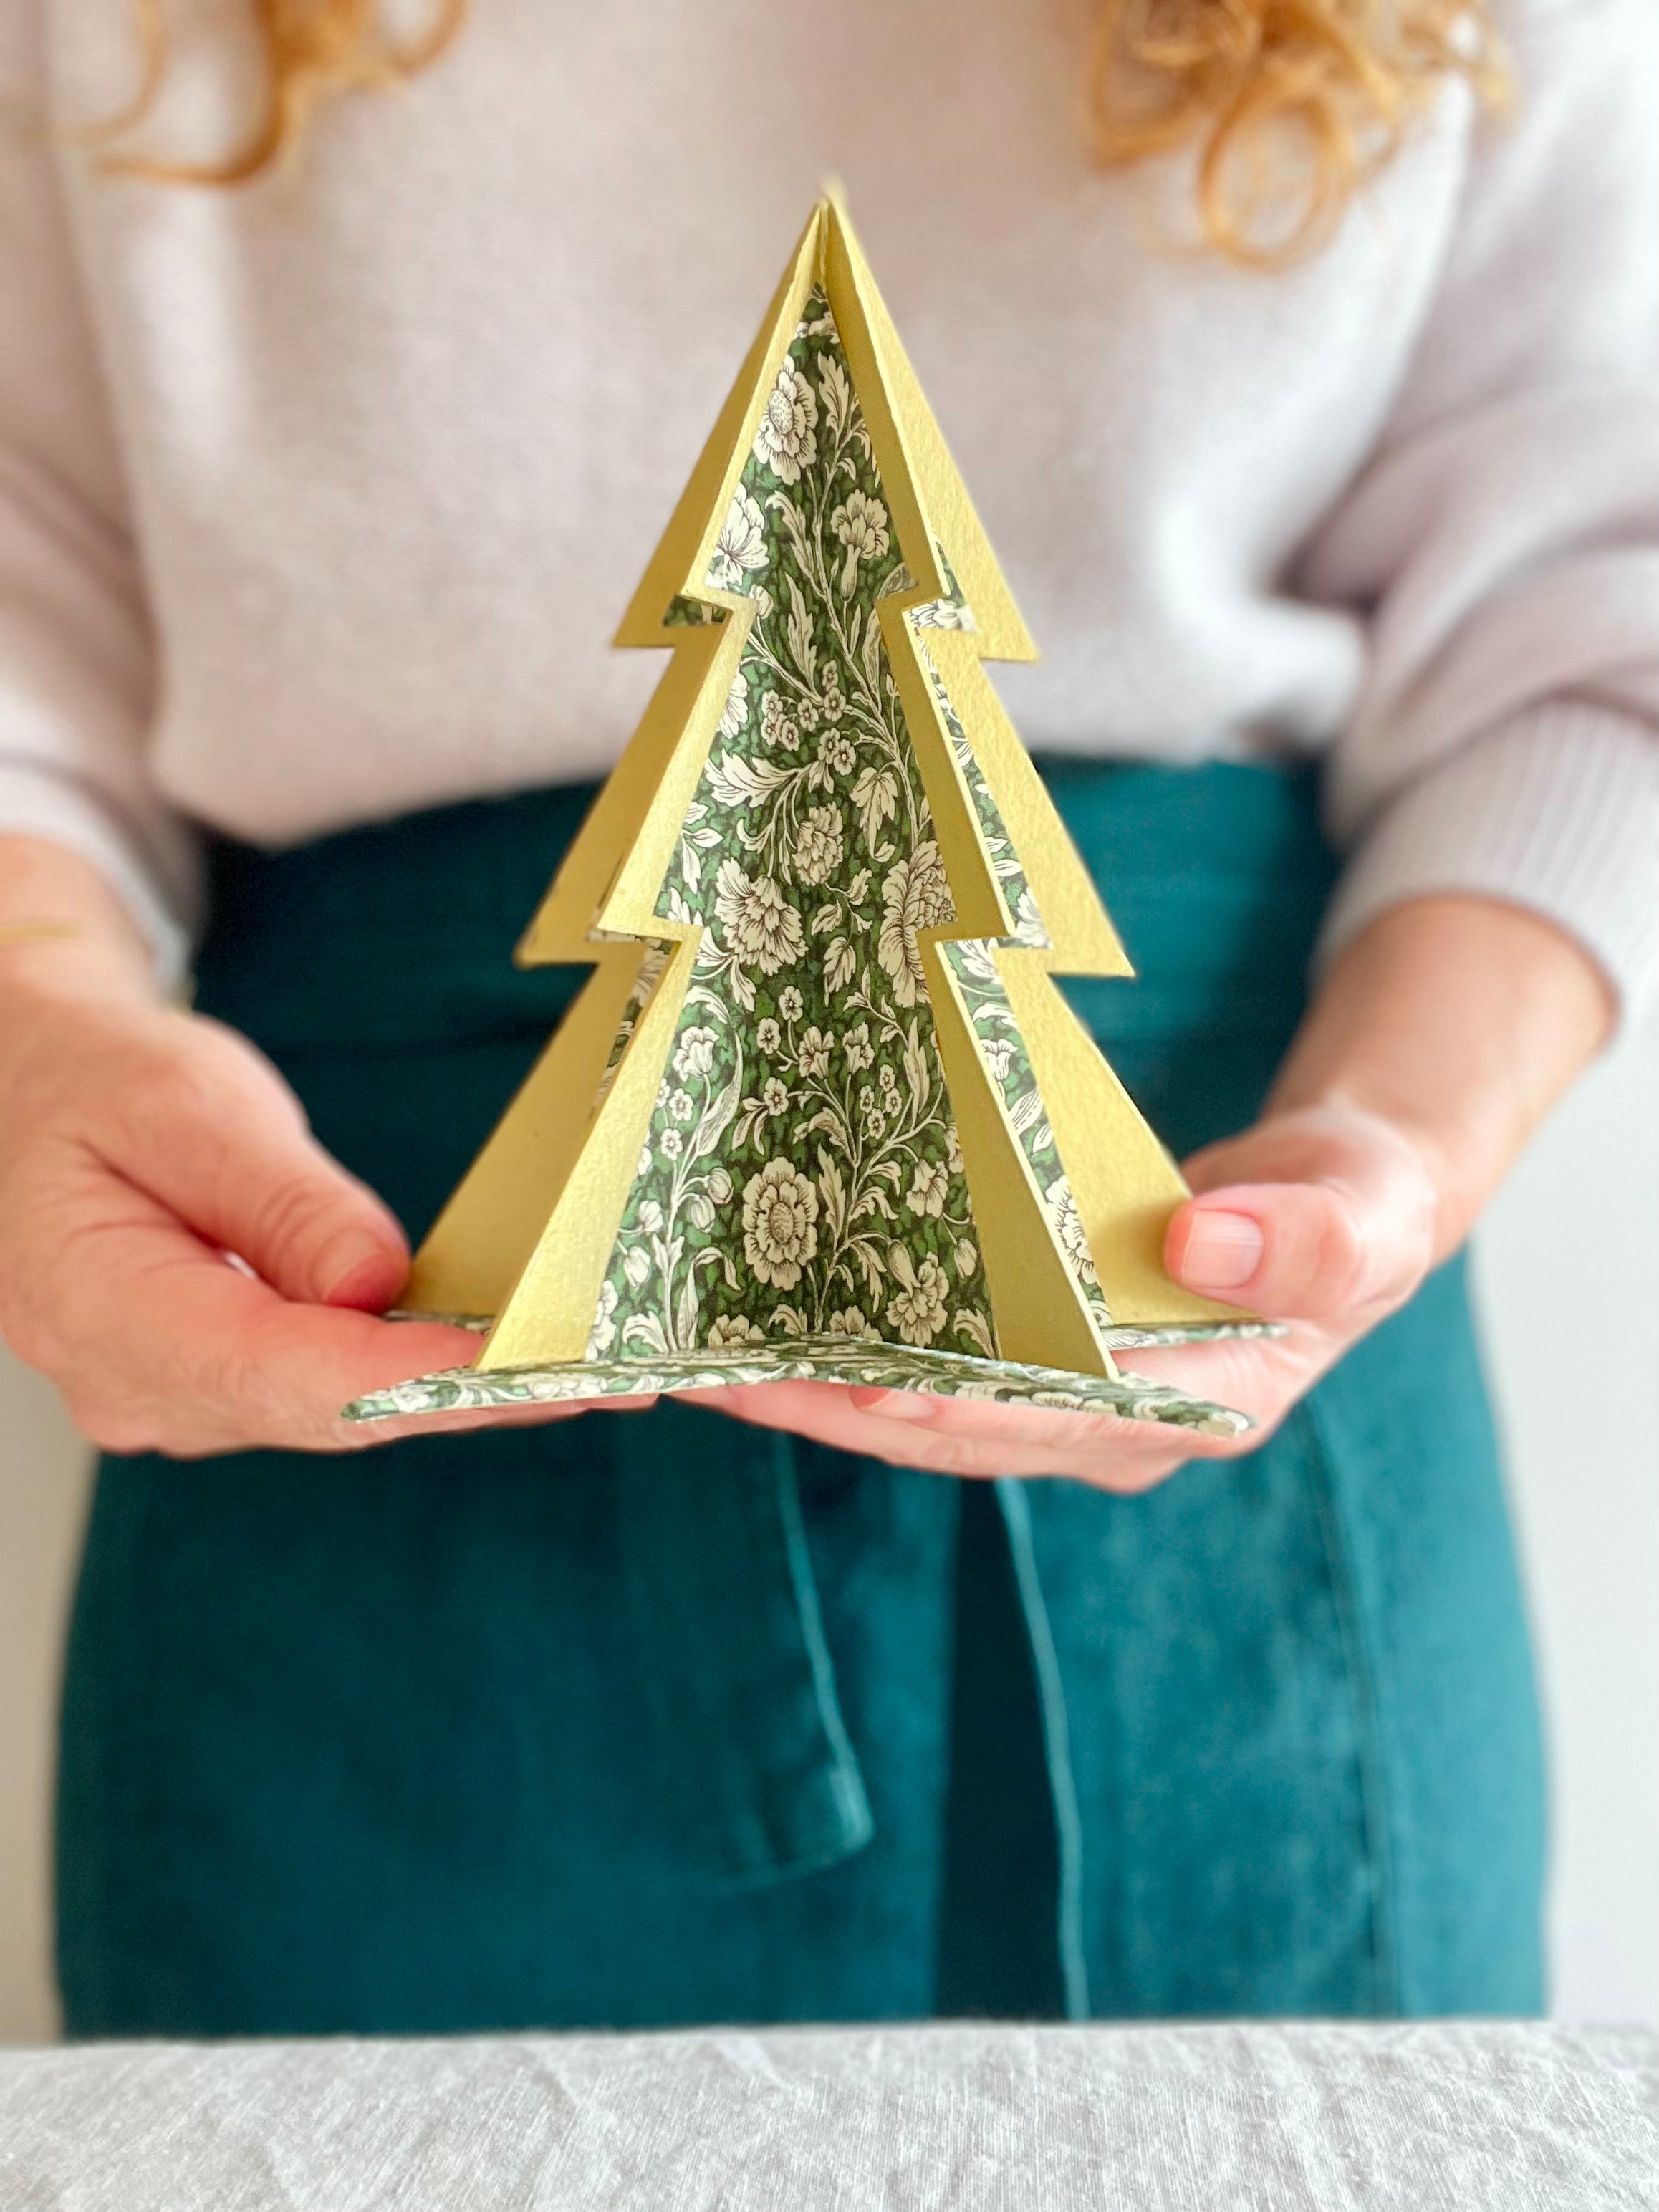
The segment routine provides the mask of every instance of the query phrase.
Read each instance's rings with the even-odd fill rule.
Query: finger
[[[182,1457],[259,1446],[316,1451],[358,1450],[413,1434],[445,1433],[484,1427],[539,1425],[597,1410],[636,1412],[655,1401],[641,1395],[602,1401],[534,1404],[363,1422],[342,1418],[347,1403],[422,1375],[470,1366],[480,1346],[476,1334],[435,1323],[386,1322],[352,1310],[295,1304],[228,1265],[163,1218],[112,1243],[99,1279],[104,1288],[83,1305],[79,1324],[99,1350],[84,1381],[76,1369],[65,1395],[93,1441],[114,1450],[155,1449]]]
[[[196,1022],[188,1031],[188,1048],[149,1061],[122,1099],[110,1101],[89,1133],[106,1163],[176,1215],[208,1243],[235,1253],[287,1299],[380,1310],[393,1297],[407,1273],[409,1251],[401,1227],[381,1201],[328,1156],[310,1134],[297,1102],[274,1068],[240,1039],[210,1023]]]
[[[1112,1417],[1095,1422],[1087,1434],[1044,1425],[1047,1409],[1011,1407],[901,1392],[872,1391],[875,1404],[858,1404],[859,1392],[841,1384],[779,1383],[699,1393],[698,1399],[755,1425],[785,1429],[856,1455],[877,1458],[891,1465],[968,1478],[1072,1477],[1113,1489],[1138,1490],[1162,1479],[1191,1455],[1185,1435],[1177,1447],[1157,1425],[1125,1422]],[[1006,1426],[981,1417],[1012,1412],[1025,1419]],[[1062,1425],[1067,1417],[1058,1409],[1046,1418]]]
[[[647,1412],[659,1401],[656,1394],[587,1399],[577,1401],[538,1401],[412,1416],[393,1416],[355,1425],[365,1433],[353,1437],[343,1449],[376,1445],[416,1435],[452,1434],[488,1429],[538,1427],[554,1422],[574,1420],[589,1413],[625,1413]]]
[[[1347,1314],[1374,1317],[1409,1293],[1433,1259],[1438,1200],[1425,1156],[1406,1134],[1376,1115],[1344,1104],[1327,1104],[1275,1115],[1240,1136],[1206,1148],[1186,1163],[1197,1197],[1176,1212],[1166,1237],[1165,1261],[1171,1274],[1192,1289],[1276,1316],[1325,1320]]]
[[[988,1451],[1031,1450],[1047,1453],[1070,1468],[1102,1454],[1163,1455],[1173,1450],[1182,1456],[1224,1449],[1229,1440],[1154,1420],[1135,1420],[1101,1409],[1046,1407],[1018,1401],[994,1401],[866,1386],[852,1388],[848,1394],[861,1413],[901,1424],[910,1431],[936,1438],[969,1438]]]
[[[175,1226],[162,1224],[106,1239],[106,1266],[81,1296],[69,1318],[74,1340],[95,1349],[95,1357],[72,1370],[65,1389],[72,1408],[96,1441],[112,1450],[158,1449],[183,1455],[263,1445],[306,1450],[349,1449],[380,1440],[375,1425],[345,1423],[340,1414],[348,1401],[422,1374],[469,1364],[477,1351],[472,1334],[438,1324],[389,1324],[351,1310],[294,1304],[210,1253]]]
[[[1164,1261],[1172,1277],[1196,1292],[1249,1307],[1267,1317],[1324,1321],[1340,1314],[1360,1311],[1404,1295],[1423,1271],[1427,1249],[1423,1224],[1414,1206],[1395,1204],[1391,1195],[1328,1182],[1233,1186],[1210,1193],[1181,1208],[1169,1226]]]
[[[337,1417],[348,1400],[421,1373],[471,1363],[479,1347],[474,1334],[438,1324],[386,1324],[349,1310],[293,1304],[196,1238],[157,1200],[105,1171],[88,1154],[76,1153],[72,1170],[55,1175],[35,1194],[58,1232],[51,1245],[21,1224],[36,1263],[29,1296],[9,1307],[8,1325],[22,1355],[56,1380],[94,1439],[111,1449],[222,1449],[258,1442],[330,1449],[353,1439]]]
[[[1138,1348],[1133,1354],[1135,1374],[1244,1413],[1253,1425],[1232,1439],[1206,1439],[1193,1456],[1240,1456],[1256,1451],[1272,1435],[1291,1405],[1338,1357],[1346,1340],[1310,1322],[1292,1322],[1280,1338],[1227,1340],[1206,1345]]]

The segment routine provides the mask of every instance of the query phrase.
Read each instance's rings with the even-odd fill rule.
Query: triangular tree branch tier
[[[1162,1235],[1185,1185],[1054,985],[1054,975],[1131,972],[1097,895],[982,670],[983,659],[1030,659],[1033,648],[841,210],[818,206],[617,641],[672,648],[668,665],[628,751],[596,801],[518,952],[524,963],[586,962],[595,973],[418,1253],[402,1304],[414,1312],[488,1317],[476,1364],[357,1401],[358,1419],[808,1377],[1099,1408],[1217,1432],[1247,1426],[1242,1417],[1117,1370],[1115,1350],[1260,1330],[1249,1317],[1184,1292],[1162,1269]]]

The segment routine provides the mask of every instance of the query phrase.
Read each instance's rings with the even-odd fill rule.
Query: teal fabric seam
[[[781,1432],[741,1425],[726,1434],[703,1413],[672,1407],[653,1449],[645,1427],[618,1431],[621,1560],[638,1659],[645,1672],[665,1801],[678,1806],[685,1863],[702,1863],[720,1887],[762,1887],[823,1870],[866,1847],[874,1834],[874,1818],[841,1708],[801,1509],[792,1439]]]
[[[67,1669],[60,1692],[60,1738],[54,1844],[58,1904],[55,1950],[59,1984],[65,1980],[73,1943],[75,1973],[94,2019],[106,2015],[111,2002],[110,1965],[118,1954],[112,1905],[121,1838],[133,1819],[127,1749],[135,1734],[127,1717],[137,1670],[116,1670],[112,1677],[112,1697],[101,1714],[95,1704],[76,1698],[76,1683]],[[88,1609],[114,1616],[113,1638],[130,1650],[135,1630],[143,1632],[142,1577],[137,1569],[154,1487],[144,1471],[125,1470],[127,1490],[114,1516],[95,1492],[93,1510],[106,1533],[94,1587],[84,1579],[76,1592],[71,1634]],[[104,1827],[73,1826],[66,1838],[62,1805],[72,1762],[86,1775],[96,1773],[106,1802],[118,1812]],[[64,1899],[72,1892],[79,1898],[82,1917],[64,1911]],[[112,1543],[107,1534],[112,1516],[119,1532]]]
[[[866,1847],[874,1837],[875,1823],[860,1765],[841,1708],[801,1510],[792,1445],[787,1434],[776,1433],[774,1446],[780,1510],[784,1528],[787,1551],[821,1723],[830,1751],[830,1786],[843,1824],[843,1834],[816,1864],[829,1866]],[[813,1863],[803,1863],[795,1870],[801,1873],[814,1871]]]
[[[1325,1433],[1321,1403],[1316,1395],[1300,1401],[1290,1419],[1304,1436],[1313,1480],[1311,1486],[1331,1580],[1333,1601],[1352,1694],[1363,1821],[1371,1872],[1371,1915],[1374,1968],[1373,2012],[1378,2017],[1397,2016],[1401,2005],[1395,1863],[1377,1692],[1376,1655],[1370,1650],[1356,1599],[1349,1547],[1331,1475],[1331,1441]]]
[[[1017,1478],[1001,1478],[994,1485],[1006,1526],[1036,1673],[1059,1846],[1057,1937],[1067,2019],[1084,2021],[1091,2017],[1083,1911],[1084,1855],[1082,1825],[1071,1757],[1068,1717],[1056,1647],[1036,1561],[1026,1490]]]

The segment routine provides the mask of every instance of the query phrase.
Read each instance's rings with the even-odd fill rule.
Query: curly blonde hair
[[[130,151],[106,151],[106,167],[161,181],[230,186],[251,180],[297,147],[319,104],[343,93],[385,88],[423,70],[452,42],[465,17],[469,0],[434,0],[428,27],[413,40],[398,41],[386,31],[381,0],[252,0],[254,25],[265,64],[264,104],[242,145],[218,164],[174,164]],[[140,82],[121,112],[100,123],[93,135],[106,142],[121,137],[145,118],[159,94],[170,46],[165,0],[134,0],[142,59]]]
[[[1089,80],[1097,153],[1109,167],[1121,167],[1182,149],[1194,150],[1198,210],[1206,240],[1232,259],[1261,265],[1296,257],[1327,238],[1356,191],[1390,159],[1407,126],[1449,77],[1463,76],[1486,101],[1500,100],[1508,88],[1501,53],[1483,0],[1102,0]]]
[[[1502,64],[1483,0],[1102,0],[1087,80],[1097,155],[1107,167],[1127,167],[1161,153],[1194,149],[1199,218],[1207,243],[1240,263],[1275,264],[1310,249],[1328,235],[1358,189],[1389,160],[1405,129],[1448,76],[1462,76],[1489,98],[1503,91]],[[298,144],[318,105],[339,94],[382,88],[428,66],[460,29],[469,0],[434,0],[430,25],[416,40],[399,43],[386,32],[381,0],[251,0],[266,66],[265,101],[244,143],[218,165],[175,166],[131,153],[106,152],[111,166],[159,179],[231,186],[258,175]],[[100,129],[105,140],[128,131],[148,114],[161,82],[168,46],[165,0],[135,0],[143,57],[142,80],[129,106]]]

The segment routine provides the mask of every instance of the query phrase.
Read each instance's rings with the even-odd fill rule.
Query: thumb
[[[1165,1263],[1171,1275],[1194,1291],[1249,1308],[1269,1318],[1323,1321],[1338,1315],[1384,1310],[1402,1300],[1423,1277],[1432,1255],[1437,1198],[1421,1154],[1400,1132],[1378,1118],[1348,1109],[1318,1108],[1288,1113],[1196,1157],[1188,1166],[1200,1193],[1176,1212],[1166,1237]]]
[[[297,1100],[275,1068],[247,1042],[201,1017],[180,1017],[167,1050],[137,1073],[100,1145],[110,1165],[155,1198],[204,1240],[235,1255],[288,1300],[380,1310],[393,1298],[408,1273],[409,1250],[401,1226],[383,1203],[315,1143]]]

